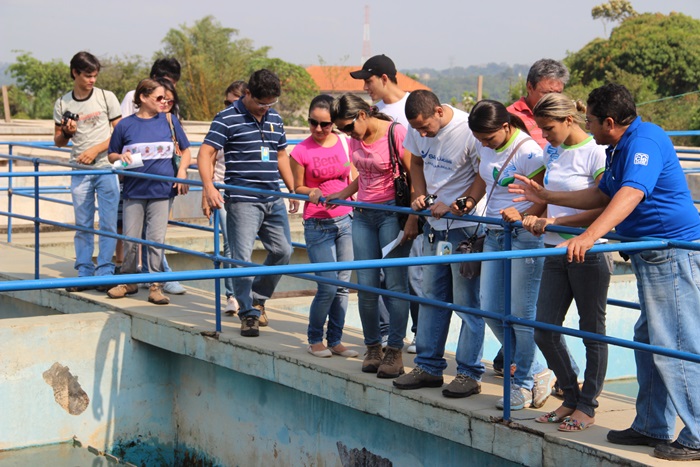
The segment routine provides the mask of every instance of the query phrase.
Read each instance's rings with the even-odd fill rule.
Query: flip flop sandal
[[[569,416],[559,417],[554,410],[545,414],[535,419],[536,422],[541,423],[560,423],[565,421],[569,419]]]
[[[568,418],[562,422],[563,426],[558,427],[558,431],[567,432],[578,432],[583,431],[593,425],[592,423],[586,423],[573,419]]]

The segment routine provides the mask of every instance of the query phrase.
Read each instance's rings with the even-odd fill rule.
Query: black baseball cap
[[[394,62],[390,58],[383,54],[381,55],[377,55],[372,57],[365,62],[361,70],[350,72],[351,77],[355,79],[366,79],[374,75],[379,76],[386,74],[387,76],[392,78],[396,76],[397,72]]]

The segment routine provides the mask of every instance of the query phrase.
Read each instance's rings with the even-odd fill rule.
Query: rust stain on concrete
[[[46,383],[53,388],[55,401],[71,415],[79,415],[87,409],[90,401],[88,396],[78,382],[78,377],[71,374],[69,368],[56,362],[46,371],[42,375]]]

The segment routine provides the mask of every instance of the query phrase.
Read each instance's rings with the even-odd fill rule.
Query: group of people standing
[[[484,233],[484,251],[524,250],[565,245],[567,256],[511,260],[511,311],[514,317],[561,325],[572,299],[576,301],[582,331],[605,334],[605,307],[612,266],[610,255],[588,252],[610,229],[631,237],[654,236],[683,241],[700,241],[700,224],[672,144],[659,127],[640,121],[629,90],[612,83],[592,91],[586,107],[562,94],[569,73],[561,63],[544,59],[533,64],[527,79],[528,95],[508,108],[493,100],[480,101],[469,113],[441,103],[431,91],[402,92],[397,85],[395,64],[383,54],[372,58],[351,76],[365,81],[365,90],[380,103],[373,107],[356,95],[318,96],[310,104],[308,118],[311,135],[288,154],[284,123],[274,108],[282,92],[279,78],[268,70],[257,70],[214,120],[198,154],[205,215],[222,208],[228,248],[237,268],[249,263],[257,235],[268,253],[264,265],[288,264],[292,251],[288,214],[298,210],[298,202],[275,196],[281,177],[290,192],[308,196],[302,219],[311,262],[340,262],[408,256],[415,241],[426,256],[455,253],[462,241]],[[459,264],[425,265],[421,287],[410,287],[407,267],[357,270],[358,302],[366,351],[360,370],[394,380],[394,387],[405,390],[443,386],[444,352],[452,309],[422,304],[414,319],[416,351],[414,370],[404,374],[402,355],[409,313],[409,301],[397,297],[410,291],[433,300],[505,314],[503,261],[484,261],[480,277],[461,277]],[[134,171],[185,178],[190,159],[187,139],[175,114],[168,117],[167,105],[176,100],[173,87],[151,78],[140,82],[133,96],[139,111],[120,121],[120,108],[113,94],[93,88],[99,67],[83,51],[70,62],[76,89],[57,101],[55,143],[61,147],[73,140],[72,161],[101,168],[117,160],[128,166],[138,152],[144,165]],[[509,399],[512,410],[543,406],[556,379],[565,401],[536,420],[569,432],[583,431],[593,424],[607,365],[607,345],[584,338],[586,361],[582,386],[578,381],[578,368],[560,334],[515,324],[509,329],[512,334],[512,390]],[[611,443],[655,445],[655,456],[677,460],[700,459],[699,395],[688,390],[700,368],[697,364],[637,351],[636,355],[640,388],[633,427],[607,434]],[[699,257],[692,250],[672,249],[631,253],[642,309],[634,340],[698,354],[700,349],[692,331],[700,306]],[[317,357],[359,355],[341,342],[348,300],[349,271],[322,272],[309,315],[307,352]],[[162,243],[173,196],[186,192],[186,185],[129,177],[124,182],[124,232],[138,238],[146,226],[146,239]],[[505,336],[501,322],[458,311],[461,327],[456,354],[457,376],[442,390],[444,397],[467,397],[481,392],[483,342],[486,323],[502,343]],[[115,176],[73,176],[72,187],[77,225],[92,227],[97,196],[102,230],[115,233],[119,187]],[[269,321],[264,309],[280,276],[234,277],[227,289],[231,313],[240,315],[242,336],[255,337]],[[112,274],[113,238],[101,236],[97,267],[92,263],[92,234],[76,233],[76,268],[81,276]],[[394,179],[403,169],[411,183],[412,208],[426,219],[370,207],[395,204]],[[454,219],[467,213],[501,218],[513,228]],[[126,242],[123,272],[136,272],[139,245]],[[573,237],[548,230],[549,225],[588,227],[582,235]],[[149,270],[162,272],[162,250],[148,247]],[[137,292],[134,285],[119,285],[107,291],[114,299]],[[213,184],[220,180],[247,190],[221,192]],[[677,441],[672,443],[676,414],[686,423]],[[159,284],[152,284],[149,300],[162,303]],[[352,209],[336,200],[355,200],[365,205]],[[386,347],[382,346],[382,320],[388,323]],[[536,346],[543,352],[547,366],[535,360]],[[387,253],[383,248],[398,239],[397,246]],[[393,293],[380,297],[377,287]]]

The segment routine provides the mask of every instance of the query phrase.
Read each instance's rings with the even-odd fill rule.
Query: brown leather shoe
[[[149,289],[148,301],[155,304],[160,305],[166,305],[170,303],[170,299],[164,294],[162,288],[162,284],[158,283],[152,283]]]
[[[111,288],[107,291],[107,295],[111,298],[116,299],[125,297],[127,295],[132,295],[138,292],[138,284],[121,284]]]
[[[377,378],[396,378],[404,373],[404,368],[402,360],[402,351],[399,349],[387,346],[385,350],[384,357],[377,371]]]
[[[362,364],[362,372],[371,373],[376,373],[382,362],[383,356],[382,348],[381,343],[372,345],[368,346],[367,345],[367,349],[364,360]]]

